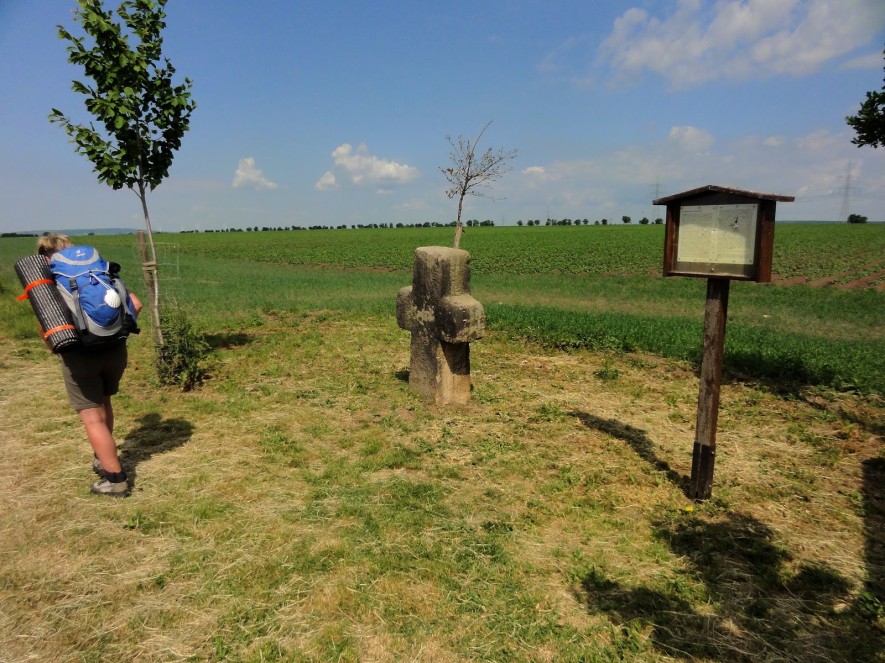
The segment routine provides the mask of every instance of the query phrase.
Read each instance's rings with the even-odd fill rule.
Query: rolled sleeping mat
[[[24,294],[18,299],[28,299],[40,324],[44,331],[44,337],[54,353],[63,352],[79,345],[79,337],[73,324],[69,310],[59,295],[54,278],[44,257],[39,255],[23,257],[15,263],[15,270],[25,290]]]

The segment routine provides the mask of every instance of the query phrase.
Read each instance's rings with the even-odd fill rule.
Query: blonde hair
[[[67,247],[73,246],[73,243],[68,236],[62,234],[50,233],[44,233],[38,240],[36,244],[38,255],[49,256]]]

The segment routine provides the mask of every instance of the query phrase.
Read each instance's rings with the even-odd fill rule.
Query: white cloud
[[[248,157],[240,160],[232,183],[233,188],[246,187],[253,187],[257,189],[277,189],[279,185],[267,179],[263,174],[261,170],[256,167],[254,158]]]
[[[599,48],[599,58],[610,67],[614,81],[635,82],[647,71],[667,79],[674,88],[692,87],[719,78],[737,79],[784,74],[798,76],[814,72],[826,62],[850,53],[870,41],[885,24],[885,4],[878,0],[722,0],[714,4],[701,0],[680,0],[670,17],[658,18],[641,9],[631,8],[615,20],[612,31]]]
[[[839,137],[822,128],[805,136],[794,139],[795,146],[801,150],[819,151],[831,148],[839,143]]]
[[[874,52],[866,55],[859,56],[843,63],[841,69],[880,69],[883,65],[883,54],[880,52]]]
[[[567,55],[578,48],[583,44],[583,40],[575,37],[568,37],[543,58],[537,65],[538,71],[545,73],[557,73],[561,67],[559,61]]]
[[[324,191],[338,187],[336,177],[331,171],[326,171],[320,179],[315,183],[315,188],[320,191]]]
[[[705,152],[711,148],[714,142],[714,138],[708,131],[691,126],[676,126],[671,128],[668,137],[669,142],[677,148],[683,151],[693,153],[701,153]]]
[[[410,212],[421,211],[427,209],[427,202],[422,199],[413,199],[395,206],[395,209],[404,210]]]
[[[623,213],[638,218],[662,214],[650,204],[653,199],[710,184],[796,196],[796,202],[778,204],[777,219],[835,220],[843,203],[847,169],[850,163],[852,186],[851,210],[878,220],[882,217],[881,192],[885,187],[885,154],[875,150],[859,150],[850,143],[850,131],[815,130],[800,137],[746,135],[726,141],[716,140],[705,130],[694,127],[674,127],[657,141],[595,152],[594,158],[548,162],[531,167],[544,169],[544,177],[525,177],[518,188],[508,192],[507,201],[514,211],[512,218],[619,218]]]
[[[346,143],[337,147],[332,153],[335,173],[328,171],[316,185],[317,189],[324,190],[337,183],[341,183],[342,179],[358,186],[363,185],[373,186],[384,185],[378,187],[378,192],[388,192],[387,186],[407,183],[418,177],[419,172],[417,168],[390,160],[381,159],[368,153],[366,145],[360,145],[354,150],[351,144]]]
[[[522,170],[521,172],[526,175],[531,176],[536,176],[543,177],[546,173],[545,168],[541,166],[531,166]]]

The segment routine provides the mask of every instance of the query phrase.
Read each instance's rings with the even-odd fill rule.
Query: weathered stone
[[[412,333],[411,344],[410,385],[427,399],[439,405],[468,402],[470,395],[471,384],[470,377],[469,343],[482,337],[485,331],[485,316],[482,304],[469,294],[470,270],[470,255],[465,250],[443,247],[421,247],[416,250],[413,274],[413,285],[400,290],[397,296],[397,319],[399,326]]]

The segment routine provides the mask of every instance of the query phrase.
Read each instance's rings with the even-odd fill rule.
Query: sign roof
[[[715,192],[732,194],[760,199],[784,202],[793,202],[795,197],[791,196],[753,191],[718,185],[708,185],[698,188],[660,198],[653,201],[653,205],[663,205],[677,200],[695,197],[705,193],[711,193]]]

